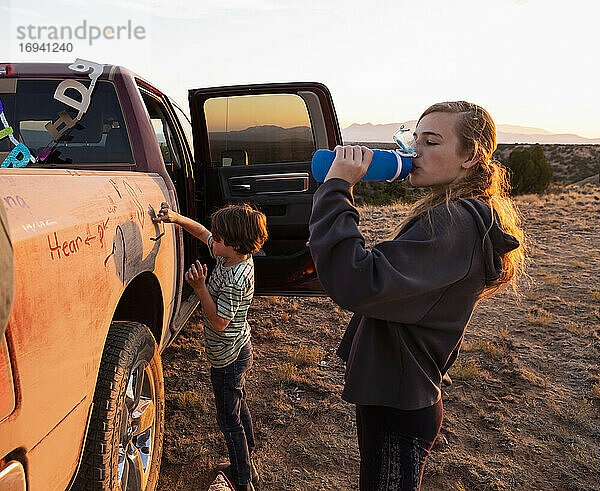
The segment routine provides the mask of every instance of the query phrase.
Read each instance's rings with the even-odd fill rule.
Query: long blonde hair
[[[520,244],[518,248],[502,255],[502,271],[498,280],[493,284],[485,288],[481,297],[488,297],[509,284],[517,294],[517,281],[525,270],[527,246],[519,212],[509,195],[510,187],[508,174],[504,166],[491,158],[497,146],[496,126],[487,111],[475,104],[463,101],[437,103],[426,109],[419,119],[418,124],[424,116],[436,112],[459,114],[456,131],[459,138],[460,152],[477,161],[475,165],[469,169],[466,176],[458,182],[439,188],[433,188],[413,205],[398,229],[402,229],[412,218],[424,214],[428,214],[435,207],[444,203],[450,212],[449,204],[451,200],[470,197],[478,198],[488,204],[492,210],[492,221],[496,212],[502,229],[516,238]]]

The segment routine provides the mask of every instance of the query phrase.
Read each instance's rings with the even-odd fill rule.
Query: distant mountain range
[[[600,144],[600,138],[595,139],[585,138],[575,134],[556,134],[543,129],[513,125],[503,124],[497,125],[498,135],[498,142],[507,144],[522,143],[585,144]],[[342,138],[344,142],[392,142],[392,134],[402,125],[413,130],[417,122],[413,120],[402,123],[376,124],[367,123],[363,124],[355,123],[347,127],[342,129]]]
[[[211,139],[241,142],[252,142],[256,141],[271,142],[279,142],[295,140],[306,141],[312,141],[312,135],[311,128],[307,126],[298,126],[290,128],[284,128],[274,125],[251,126],[242,130],[233,130],[226,132],[211,132]]]

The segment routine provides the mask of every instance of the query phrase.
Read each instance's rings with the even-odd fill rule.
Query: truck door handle
[[[292,172],[288,173],[283,173],[239,176],[229,177],[230,181],[241,180],[251,181],[253,184],[251,189],[250,184],[230,184],[232,190],[243,191],[247,192],[252,191],[253,195],[288,193],[304,193],[308,191],[309,187],[309,176],[308,172]]]

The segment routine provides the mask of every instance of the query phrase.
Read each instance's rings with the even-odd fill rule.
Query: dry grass
[[[547,274],[542,280],[545,285],[552,286],[558,285],[562,283],[564,279],[559,275],[558,274],[550,273],[552,274]]]
[[[295,363],[300,367],[305,366],[311,366],[315,365],[322,356],[322,352],[318,347],[314,347],[302,346],[297,350],[293,353],[292,357]]]
[[[562,450],[563,448],[563,444],[556,436],[552,435],[548,435],[543,438],[543,442],[547,444],[551,449],[556,450]]]
[[[483,371],[476,360],[470,359],[471,360],[458,359],[450,370],[451,377],[463,380],[468,380],[477,378],[485,375]]]
[[[273,372],[275,379],[280,382],[287,383],[296,383],[296,384],[300,382],[300,377],[298,369],[294,363],[289,362],[276,366]]]
[[[176,405],[181,409],[192,409],[197,408],[202,409],[206,409],[206,396],[197,391],[192,390],[174,394],[173,400]]]
[[[280,341],[285,336],[281,329],[272,322],[269,322],[257,327],[252,330],[252,335],[257,341],[269,343],[275,343]]]
[[[574,334],[579,335],[585,334],[587,331],[585,324],[577,322],[571,321],[569,321],[565,326],[568,331]]]
[[[528,300],[533,301],[538,300],[541,296],[541,295],[540,291],[536,290],[528,290],[524,292],[524,297]]]
[[[546,388],[549,386],[548,381],[544,380],[540,375],[531,369],[522,367],[517,372],[522,378],[530,383],[535,386]]]
[[[592,395],[595,399],[600,400],[600,382],[595,382],[592,386]]]
[[[600,301],[600,290],[591,290],[590,292],[593,299],[597,301]]]
[[[597,400],[600,401],[600,374],[595,377],[598,380],[592,384],[592,390],[591,388],[592,397]]]
[[[600,472],[600,452],[597,448],[593,449],[577,443],[569,443],[568,450],[572,459],[584,468],[597,473]]]
[[[524,195],[520,195],[518,198],[519,203],[520,202],[524,202],[531,203],[536,202],[540,200],[540,196],[536,194],[528,194]]]
[[[505,354],[505,348],[501,347],[496,343],[491,341],[479,340],[475,340],[473,341],[468,341],[464,342],[461,349],[465,352],[480,351],[489,355],[495,359],[501,359]]]
[[[531,324],[539,326],[547,326],[551,322],[553,318],[553,314],[544,309],[538,308],[534,308],[527,311],[526,318]]]
[[[565,303],[565,308],[570,312],[574,312],[580,306],[580,302],[576,301],[572,301],[566,300]]]
[[[495,334],[499,341],[502,343],[506,342],[509,338],[510,333],[508,328],[504,327],[497,327],[496,330]]]
[[[455,483],[455,487],[456,491],[467,491],[461,480],[460,480]]]
[[[267,305],[271,306],[276,305],[279,303],[279,297],[275,296],[268,296],[266,297],[265,297],[267,304]]]
[[[559,405],[556,401],[552,400],[548,401],[548,405],[554,415],[560,418],[569,424],[582,425],[591,421],[596,415],[596,410],[593,401],[586,398],[583,398],[574,404],[565,404]]]

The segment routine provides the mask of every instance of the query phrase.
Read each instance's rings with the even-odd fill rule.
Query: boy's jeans
[[[251,480],[250,457],[254,448],[254,435],[251,416],[246,401],[245,380],[247,371],[252,367],[253,357],[252,344],[249,340],[240,351],[236,360],[223,368],[217,368],[211,367],[211,380],[215,397],[218,424],[225,438],[228,449],[232,473],[237,484],[246,484]]]

